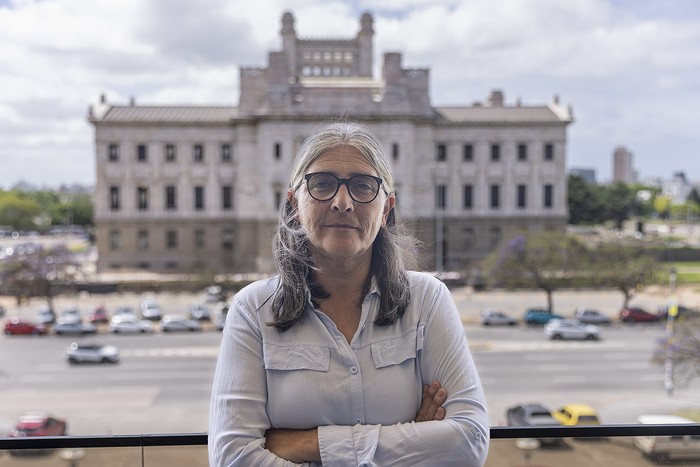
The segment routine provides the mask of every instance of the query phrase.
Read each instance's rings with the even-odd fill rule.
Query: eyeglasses
[[[331,173],[322,172],[306,174],[304,177],[307,183],[307,188],[310,195],[315,199],[319,201],[328,201],[335,197],[338,192],[341,185],[345,184],[351,197],[355,202],[364,204],[372,202],[377,196],[382,182],[381,178],[369,175],[356,175],[346,179],[342,179],[337,177]]]

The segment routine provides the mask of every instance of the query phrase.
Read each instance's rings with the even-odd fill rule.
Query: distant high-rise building
[[[591,168],[571,168],[569,174],[577,176],[583,179],[590,184],[597,184],[596,178],[596,174],[595,169]]]
[[[612,182],[632,183],[636,181],[636,174],[633,168],[633,154],[628,149],[623,146],[618,146],[613,153],[613,175]]]

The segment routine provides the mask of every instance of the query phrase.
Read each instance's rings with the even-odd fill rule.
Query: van
[[[700,435],[675,435],[673,436],[638,436],[634,437],[634,442],[635,446],[651,459],[658,461],[666,461],[674,459],[700,458]],[[684,417],[673,415],[640,415],[637,420],[637,423],[644,424],[692,424],[696,422]]]

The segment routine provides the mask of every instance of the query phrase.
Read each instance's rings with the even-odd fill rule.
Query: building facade
[[[269,52],[267,68],[240,68],[240,98],[238,106],[157,106],[109,104],[103,97],[98,105],[90,107],[88,120],[95,126],[96,182],[96,221],[99,271],[135,268],[162,271],[274,272],[271,245],[280,205],[284,202],[293,158],[305,137],[323,121],[354,119],[367,125],[382,143],[396,180],[397,215],[422,242],[420,257],[423,268],[458,270],[471,266],[495,247],[510,231],[563,229],[568,215],[566,203],[566,128],[573,120],[571,109],[563,107],[556,96],[547,104],[528,106],[521,104],[507,105],[502,91],[492,91],[486,102],[463,106],[435,107],[429,101],[429,69],[403,69],[401,53],[384,53],[381,78],[372,77],[373,17],[363,13],[358,34],[350,39],[298,39],[291,12],[283,14],[281,27],[282,51]]]
[[[636,175],[633,166],[633,154],[626,148],[622,146],[615,147],[613,154],[613,174],[612,181],[628,184],[636,182]]]

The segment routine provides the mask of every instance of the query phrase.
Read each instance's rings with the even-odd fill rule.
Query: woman
[[[429,275],[405,270],[394,212],[393,179],[379,145],[364,127],[349,122],[328,125],[307,139],[296,160],[274,247],[280,275],[248,285],[234,297],[223,333],[221,351],[214,378],[209,427],[209,454],[211,466],[248,465],[288,465],[292,463],[322,463],[326,465],[483,465],[488,450],[488,424],[483,392],[454,302],[444,284]]]

